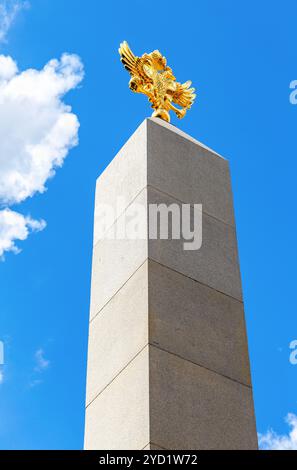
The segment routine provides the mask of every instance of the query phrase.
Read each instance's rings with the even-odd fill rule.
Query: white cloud
[[[1,72],[2,80],[8,80],[12,78],[17,72],[18,71],[16,63],[15,63],[11,57],[7,56],[0,55],[0,68]]]
[[[0,42],[5,41],[7,34],[17,15],[21,10],[29,6],[29,2],[20,0],[1,0],[0,3]]]
[[[0,370],[0,383],[1,385],[4,381],[4,375],[3,370]]]
[[[286,418],[286,421],[291,429],[287,435],[280,435],[276,433],[276,432],[272,430],[268,430],[266,434],[259,434],[259,445],[260,449],[265,450],[297,450],[297,417],[294,413],[289,413]]]
[[[50,361],[49,360],[45,358],[45,354],[43,349],[41,348],[35,352],[35,358],[36,364],[35,371],[40,372],[41,372],[49,367],[50,363]]]
[[[71,148],[78,144],[78,136],[79,122],[77,116],[71,112],[71,107],[62,102],[64,95],[72,89],[76,88],[83,78],[84,74],[82,62],[79,57],[73,54],[63,54],[60,60],[54,59],[48,62],[42,70],[28,69],[20,73],[16,63],[10,56],[0,55],[0,206],[5,207],[19,203],[32,196],[37,192],[41,193],[46,190],[46,183],[49,178],[53,177],[57,168],[62,166],[65,158]],[[1,211],[0,226],[0,256],[6,251],[18,252],[14,240],[24,240],[30,231],[44,229],[44,222],[38,222],[15,212],[5,209]],[[11,225],[14,217],[17,226]]]
[[[55,174],[55,168],[62,166],[69,149],[78,144],[78,133],[79,123],[76,115],[71,112],[71,108],[63,103],[62,98],[68,91],[76,87],[81,81],[83,77],[83,67],[79,58],[74,55],[64,54],[60,60],[51,60],[41,71],[30,69],[18,74],[16,65],[10,57],[0,56],[0,202],[7,204],[19,203],[37,192],[44,193],[46,181]]]
[[[65,94],[76,87],[82,81],[84,74],[82,62],[79,57],[73,54],[63,54],[60,60],[54,59],[48,62],[42,70],[28,69],[24,71],[19,71],[16,63],[11,56],[0,55],[0,259],[4,259],[3,254],[8,251],[16,253],[20,251],[15,242],[19,240],[25,240],[32,231],[42,230],[45,226],[45,221],[37,221],[29,217],[8,209],[8,207],[21,202],[32,196],[37,192],[41,193],[46,190],[46,183],[49,178],[53,177],[57,168],[62,166],[65,158],[71,148],[78,144],[78,136],[79,122],[77,116],[71,112],[71,107],[62,102]],[[29,6],[29,2],[25,0],[0,0],[0,42],[5,41],[6,36],[18,13]]]
[[[29,233],[35,231],[39,231],[45,228],[46,224],[43,220],[38,221],[33,219],[30,217],[25,217],[21,214],[7,208],[0,211],[0,258],[3,257],[4,252],[11,251],[17,254],[20,250],[15,243],[16,240],[24,240],[28,237]]]

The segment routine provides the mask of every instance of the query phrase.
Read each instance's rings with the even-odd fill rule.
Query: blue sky
[[[206,0],[191,2],[140,2],[136,7],[124,2],[99,2],[95,0],[31,0],[5,23],[0,23],[3,32],[0,45],[0,53],[16,61],[19,71],[40,70],[52,59],[60,59],[63,53],[76,54],[81,62],[74,63],[73,56],[52,67],[54,77],[64,72],[63,91],[53,91],[53,97],[42,109],[56,116],[70,118],[74,140],[77,130],[69,109],[63,108],[61,101],[71,106],[80,123],[79,144],[71,149],[71,136],[62,136],[68,143],[55,150],[62,165],[53,178],[44,180],[47,191],[39,194],[36,179],[17,203],[17,186],[7,189],[10,210],[22,214],[19,229],[35,232],[15,243],[22,251],[18,254],[8,251],[0,265],[0,337],[5,347],[5,364],[1,367],[0,402],[0,449],[78,449],[83,447],[84,408],[94,193],[95,180],[138,125],[151,114],[146,99],[139,95],[132,95],[127,86],[128,76],[120,63],[117,50],[120,42],[126,38],[137,55],[158,48],[164,53],[180,81],[191,79],[198,92],[197,101],[184,120],[171,120],[180,128],[228,158],[231,166],[240,256],[258,432],[264,433],[272,427],[278,436],[289,433],[289,426],[284,420],[288,413],[297,413],[297,366],[290,363],[289,343],[297,338],[296,303],[296,168],[296,135],[297,107],[289,102],[290,82],[297,79],[297,2]],[[12,117],[0,106],[0,132],[5,136],[5,123]],[[33,111],[28,105],[28,119],[22,129],[31,129]],[[5,60],[5,67],[12,74],[13,62]],[[11,136],[20,136],[17,124]],[[65,81],[71,67],[71,84]],[[49,125],[47,115],[40,125]]]

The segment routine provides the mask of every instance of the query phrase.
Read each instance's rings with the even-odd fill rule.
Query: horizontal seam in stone
[[[225,378],[243,386],[251,390],[252,390],[252,386],[244,383],[231,377],[221,373],[194,361],[186,358],[180,355],[170,351],[166,349],[156,345],[149,342],[148,345],[167,353],[172,355],[199,367],[215,374]]]
[[[100,309],[90,320],[89,323],[90,325],[93,321],[100,313],[113,299],[120,291],[129,281],[144,265],[148,260],[148,257],[147,257],[140,266],[137,267],[137,268],[129,277],[119,288],[110,298]]]
[[[237,302],[241,303],[243,306],[243,300],[237,298],[229,294],[219,290],[207,284],[203,283],[203,282],[174,269],[174,268],[167,266],[152,258],[147,257],[144,261],[129,277],[110,298],[100,309],[90,320],[89,323],[90,325],[100,313],[113,299],[120,291],[129,281],[143,266],[148,260],[159,265],[164,268],[172,271],[203,286],[213,290],[218,293],[226,296]]]
[[[149,444],[154,445],[157,447],[158,447],[163,450],[169,450],[151,441],[150,442]]]
[[[128,282],[138,271],[145,263],[145,262],[150,261],[159,265],[166,269],[170,270],[203,286],[213,290],[218,293],[226,296],[237,302],[241,303],[243,306],[243,300],[237,298],[225,292],[219,290],[210,285],[206,284],[199,280],[195,279],[190,276],[183,273],[169,266],[167,266],[156,260],[148,256],[144,261],[119,288],[91,319],[90,319],[89,323],[90,325],[93,321],[100,313],[113,299]]]
[[[151,441],[149,444],[154,445],[157,447],[158,447],[163,450],[169,450]]]
[[[133,198],[130,202],[125,208],[115,219],[112,223],[106,230],[103,235],[103,236],[116,224],[119,219],[127,210],[140,195],[148,186],[147,183],[146,184]],[[94,249],[101,240],[102,242],[102,239],[99,239],[94,245],[93,243],[93,247]],[[104,241],[104,238],[103,239]]]
[[[192,206],[196,203],[188,203],[179,199],[171,194],[161,190],[157,188],[153,185],[147,182],[145,186],[139,191],[125,208],[116,218],[113,222],[104,233],[103,236],[116,224],[119,219],[127,210],[145,189],[150,188],[173,199],[178,202],[182,204],[189,204]],[[211,214],[207,211],[204,211],[202,208],[202,213],[207,216],[232,228],[235,230],[235,225],[229,223]],[[93,248],[94,250],[97,245],[97,244],[101,242],[105,238],[101,238],[94,245],[93,243]]]
[[[148,346],[154,347],[154,348],[179,358],[180,359],[188,362],[196,366],[232,381],[249,389],[252,390],[252,385],[249,385],[242,382],[212,369],[194,361],[161,347],[154,344],[149,341],[136,353],[108,383],[94,396],[86,406],[86,410],[117,378],[138,356]]]
[[[188,204],[192,206],[195,204],[201,204],[199,203],[190,203],[183,201],[179,199],[173,195],[157,188],[151,184],[150,185],[148,182],[147,187],[152,189],[171,198],[178,202],[182,204]],[[223,224],[235,229],[235,225],[229,223],[211,214],[207,211],[204,211],[202,208],[202,214],[209,216],[209,217],[214,219],[219,222],[223,223]],[[202,206],[204,205],[201,202]]]
[[[150,440],[149,442],[140,450],[144,450],[150,443]]]
[[[241,303],[243,306],[243,300],[235,297],[225,292],[219,290],[214,287],[204,283],[203,282],[181,272],[169,266],[167,266],[156,260],[148,256],[148,260],[160,265],[161,266],[165,268],[183,276],[193,281],[202,285],[203,286],[213,290],[234,300]]]
[[[148,345],[149,347],[149,343],[147,343],[131,358],[115,376],[104,386],[88,404],[86,404],[86,409],[106,390],[116,379],[136,358]]]
[[[160,449],[165,450],[169,450],[151,441],[150,441],[140,450],[145,450],[145,448],[149,445],[153,445],[160,448]],[[148,450],[150,450],[149,448]]]

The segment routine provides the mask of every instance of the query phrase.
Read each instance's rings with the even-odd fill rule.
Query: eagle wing
[[[130,74],[133,77],[138,77],[142,79],[144,83],[151,82],[151,80],[145,72],[143,65],[143,59],[134,55],[126,41],[120,44],[119,52],[120,59],[123,64],[125,68]]]
[[[191,86],[191,81],[188,81],[183,84],[177,83],[176,84],[176,89],[173,95],[173,102],[182,107],[188,109],[191,107],[196,97],[195,90],[194,88],[190,88]]]

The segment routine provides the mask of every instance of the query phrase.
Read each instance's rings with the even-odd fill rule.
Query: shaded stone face
[[[96,193],[90,318],[86,410],[85,449],[256,449],[257,443],[244,314],[228,161],[169,124],[157,119],[147,119],[140,126],[98,179]],[[184,204],[202,204],[202,244],[199,249],[190,251],[184,249],[184,239],[151,239],[149,208],[152,204],[176,205],[177,209]],[[117,238],[111,235],[131,223],[131,206],[143,207],[143,238],[133,239],[125,234]],[[110,205],[111,213],[104,235],[100,227],[100,208],[102,204]],[[189,212],[192,224],[194,211]],[[174,222],[169,222],[169,230]]]

